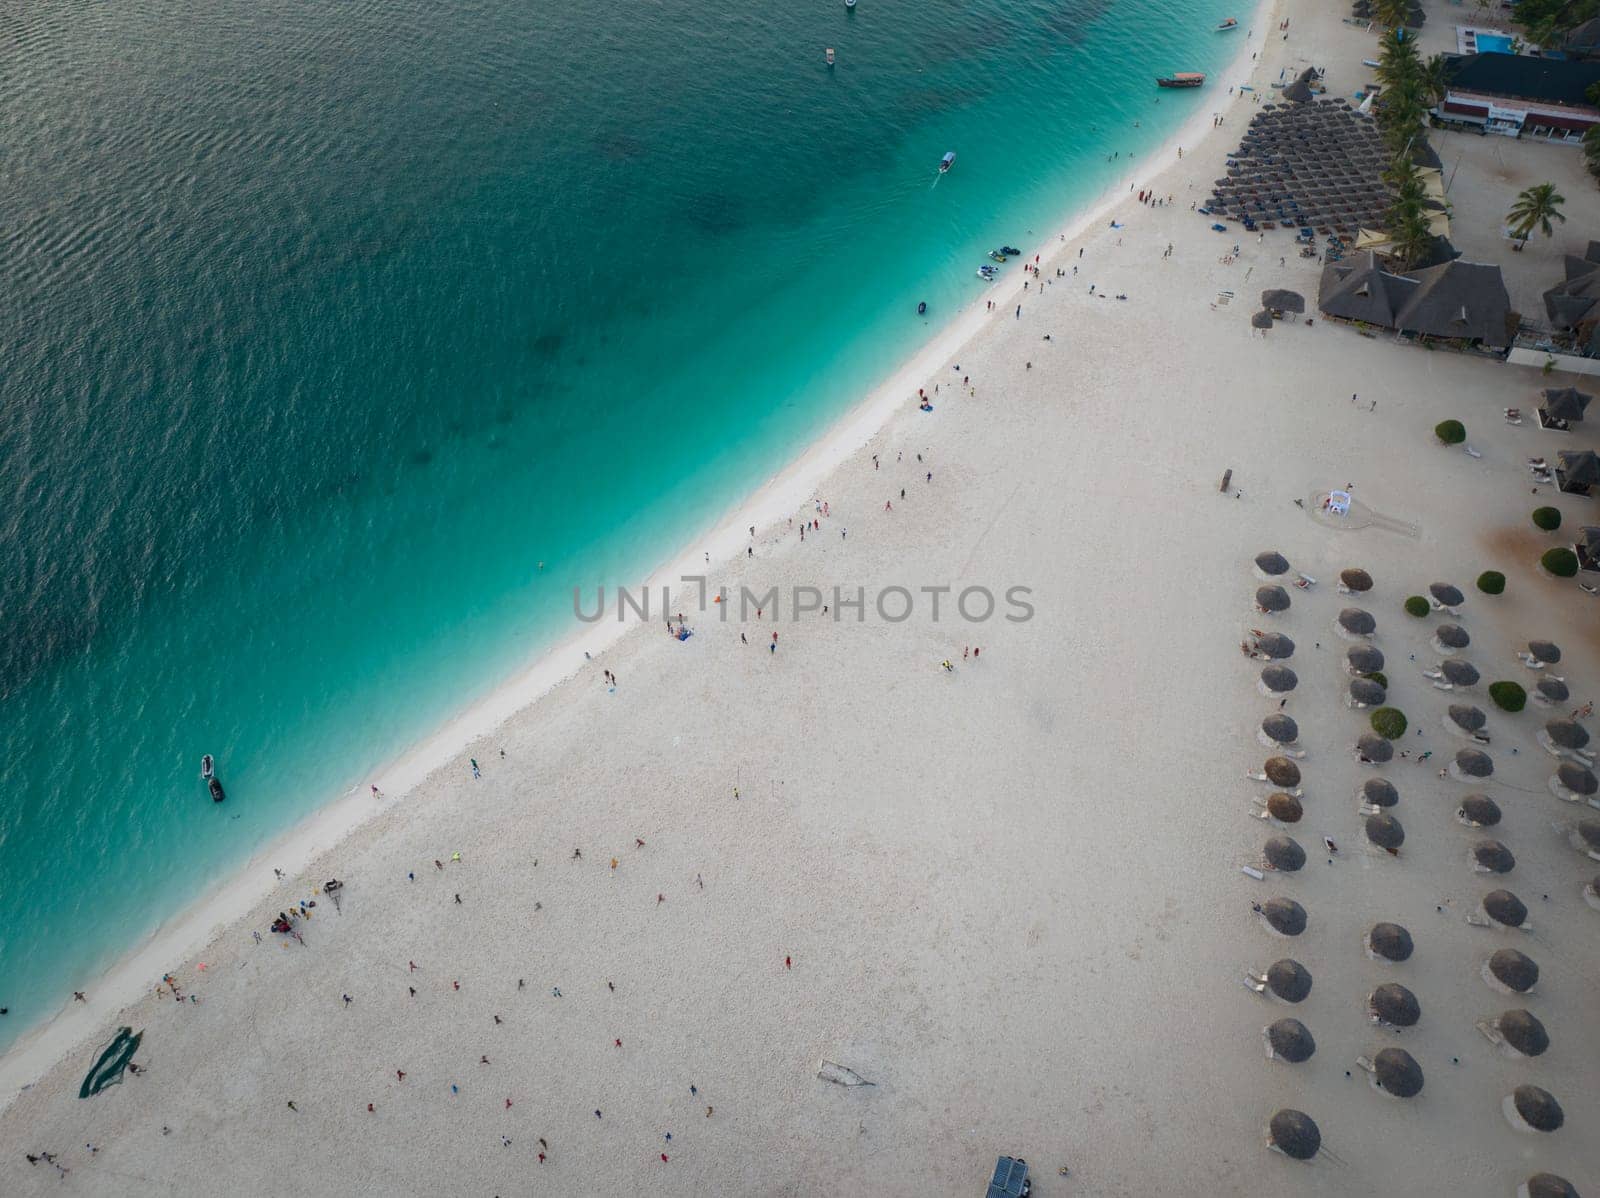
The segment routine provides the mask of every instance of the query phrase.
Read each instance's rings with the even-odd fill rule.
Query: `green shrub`
[[[1520,712],[1526,705],[1527,696],[1524,688],[1514,681],[1501,680],[1490,684],[1488,693],[1492,701],[1500,708],[1508,712]]]
[[[1447,420],[1436,425],[1434,432],[1439,441],[1446,445],[1456,445],[1465,441],[1466,432],[1461,422],[1454,420]]]
[[[1404,734],[1407,727],[1407,719],[1401,711],[1392,707],[1381,707],[1371,713],[1370,721],[1373,731],[1387,740],[1399,740]]]
[[[1481,573],[1476,581],[1477,590],[1487,595],[1499,595],[1504,592],[1506,583],[1505,577],[1501,572],[1491,570]]]
[[[1363,675],[1366,679],[1373,681],[1387,689],[1388,685],[1388,680],[1385,674],[1379,671],[1374,671]]]
[[[1562,518],[1560,510],[1551,506],[1542,506],[1534,510],[1532,514],[1532,520],[1536,527],[1544,531],[1555,531],[1561,526]]]
[[[1426,598],[1419,596],[1411,596],[1404,601],[1404,610],[1413,617],[1422,618],[1427,616],[1431,609]]]
[[[1550,574],[1563,578],[1573,577],[1578,571],[1579,564],[1575,553],[1565,546],[1549,549],[1540,559],[1541,564]]]

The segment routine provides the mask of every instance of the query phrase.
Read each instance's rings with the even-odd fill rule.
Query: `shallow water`
[[[0,481],[0,981],[4,1044],[249,853],[508,674],[569,627],[571,585],[632,581],[761,482],[982,288],[972,271],[992,244],[1032,245],[1070,209],[1097,198],[1126,163],[1215,93],[1157,92],[1153,74],[1221,66],[1241,35],[1214,35],[1222,0],[1047,3],[869,0],[713,9],[644,2],[515,6],[468,0],[105,5],[84,0],[33,0],[20,11],[0,91]],[[230,801],[208,802],[197,763],[215,753]],[[936,183],[936,163],[952,148],[957,168]]]

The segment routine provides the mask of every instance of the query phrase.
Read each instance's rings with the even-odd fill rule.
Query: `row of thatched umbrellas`
[[[1266,106],[1255,115],[1247,132],[1228,161],[1225,177],[1215,180],[1208,208],[1212,214],[1269,227],[1312,227],[1325,234],[1336,232],[1352,236],[1363,226],[1380,226],[1392,198],[1382,178],[1387,160],[1373,121],[1356,113],[1342,99],[1302,105]]]
[[[1260,815],[1287,829],[1302,819],[1297,757],[1298,725],[1281,708],[1263,719],[1258,740],[1281,751],[1267,760],[1258,778],[1280,788],[1267,798]],[[1381,707],[1388,697],[1381,678],[1385,655],[1365,639],[1376,631],[1376,620],[1359,608],[1345,608],[1336,619],[1336,632],[1357,642],[1345,651],[1351,707]],[[1405,831],[1390,811],[1399,801],[1398,789],[1387,778],[1372,777],[1357,792],[1368,842],[1397,856]],[[1361,1061],[1376,1088],[1399,1099],[1416,1096],[1423,1087],[1423,1069],[1405,1050],[1390,1046]],[[1534,1014],[1518,1007],[1478,1026],[1488,1038],[1527,1059],[1541,1055],[1550,1044],[1547,1032]],[[1520,1085],[1503,1102],[1504,1113],[1514,1127],[1554,1132],[1565,1120],[1558,1100],[1538,1086]],[[1295,1159],[1309,1160],[1321,1149],[1321,1133],[1309,1115],[1286,1107],[1271,1118],[1268,1145]],[[1293,671],[1281,663],[1294,655],[1294,642],[1282,632],[1258,631],[1242,647],[1253,657],[1268,660],[1261,679],[1264,693],[1285,694],[1295,686]],[[1539,979],[1538,964],[1515,948],[1492,952],[1481,969],[1486,982],[1508,994],[1526,994]],[[1248,979],[1252,989],[1291,1004],[1309,996],[1312,977],[1301,963],[1285,957]],[[1369,993],[1368,1016],[1381,1026],[1404,1029],[1420,1021],[1420,1002],[1403,984],[1385,983]],[[1315,1039],[1301,1021],[1286,1016],[1263,1031],[1269,1057],[1299,1064],[1315,1053]],[[1271,580],[1291,572],[1284,555],[1270,550],[1255,558],[1255,572],[1267,583],[1256,592],[1256,611],[1269,614],[1289,610],[1288,592]],[[1396,963],[1409,959],[1414,948],[1410,933],[1401,925],[1385,921],[1372,925],[1363,940],[1370,957]],[[1488,893],[1472,922],[1503,928],[1524,927],[1528,908],[1507,889]],[[1590,735],[1574,720],[1552,719],[1537,737],[1548,752],[1584,758]],[[1273,933],[1291,938],[1306,931],[1306,910],[1291,898],[1277,897],[1255,907]],[[1271,836],[1264,847],[1262,867],[1283,873],[1303,869],[1307,853],[1291,836]],[[1458,806],[1457,820],[1474,830],[1498,825],[1502,812],[1488,795],[1470,794]],[[1440,690],[1473,687],[1481,680],[1475,666],[1447,657],[1437,670],[1424,672]],[[1509,848],[1487,838],[1473,845],[1471,859],[1477,871],[1506,873],[1516,864]],[[1493,759],[1479,749],[1460,749],[1445,773],[1467,780],[1493,776]],[[1488,721],[1480,708],[1451,703],[1446,718],[1462,735],[1478,736]],[[1361,763],[1381,764],[1392,759],[1394,750],[1388,739],[1369,732],[1358,738],[1356,756]],[[1466,596],[1451,583],[1434,583],[1429,589],[1433,609],[1454,615]],[[1471,638],[1458,624],[1438,625],[1433,646],[1445,655],[1467,646]],[[1561,658],[1558,646],[1535,640],[1521,656],[1525,665],[1541,671]],[[1554,780],[1574,781],[1582,794],[1594,794],[1594,775],[1584,765],[1564,760]],[[1583,821],[1574,834],[1574,845],[1600,859],[1600,821]],[[1372,577],[1362,569],[1341,571],[1339,590],[1356,595],[1372,589]],[[1547,705],[1566,700],[1569,693],[1561,680],[1543,675],[1535,689]],[[1526,1182],[1530,1194],[1571,1192],[1568,1182],[1542,1173]],[[1588,887],[1600,905],[1599,876]]]

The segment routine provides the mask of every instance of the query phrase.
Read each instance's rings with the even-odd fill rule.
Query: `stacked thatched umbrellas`
[[[1248,228],[1313,228],[1319,232],[1352,238],[1362,226],[1381,227],[1392,196],[1382,176],[1389,159],[1373,122],[1352,109],[1344,99],[1315,101],[1309,86],[1313,80],[1302,75],[1283,94],[1296,103],[1264,106],[1253,118],[1237,150],[1228,160],[1225,176],[1215,180],[1206,215],[1240,221]],[[1269,292],[1263,295],[1264,308],[1289,312],[1295,293]]]

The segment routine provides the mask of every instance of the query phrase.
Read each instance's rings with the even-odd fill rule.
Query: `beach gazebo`
[[[1566,431],[1572,423],[1581,421],[1592,396],[1571,387],[1555,389],[1546,389],[1541,392],[1542,400],[1538,413],[1541,426],[1558,431]]]
[[[1290,606],[1290,597],[1284,587],[1277,585],[1269,585],[1256,588],[1255,597],[1255,607],[1258,612],[1272,614],[1287,610]]]
[[[1396,963],[1403,962],[1411,957],[1414,947],[1411,935],[1404,926],[1391,922],[1378,922],[1365,934],[1364,943],[1369,955]]]
[[[1462,800],[1457,812],[1457,819],[1467,827],[1480,828],[1495,826],[1501,821],[1502,814],[1496,803],[1484,794],[1470,794]]]
[[[1306,861],[1305,851],[1295,840],[1287,836],[1277,836],[1269,839],[1264,846],[1263,855],[1267,867],[1277,872],[1296,872],[1303,868]]]
[[[1385,661],[1383,653],[1372,645],[1357,645],[1347,649],[1346,658],[1348,672],[1355,675],[1364,675],[1382,671]]]
[[[1298,1110],[1286,1108],[1275,1112],[1268,1123],[1268,1146],[1295,1160],[1308,1161],[1316,1155],[1321,1145],[1320,1131],[1311,1117]]]
[[[1298,1020],[1287,1017],[1276,1021],[1263,1030],[1268,1059],[1280,1059],[1290,1063],[1303,1063],[1315,1053],[1315,1043],[1308,1029]]]
[[[1368,816],[1364,825],[1365,835],[1372,844],[1395,856],[1405,839],[1404,830],[1398,818],[1386,813],[1379,813]]]
[[[1286,666],[1273,664],[1262,669],[1260,676],[1260,683],[1264,693],[1275,694],[1283,694],[1293,691],[1297,685],[1297,677],[1293,670]]]
[[[1394,750],[1391,742],[1375,733],[1368,732],[1361,735],[1358,739],[1356,746],[1357,760],[1365,764],[1383,764],[1389,762],[1394,757]]]
[[[1337,618],[1338,627],[1345,633],[1354,636],[1370,636],[1375,632],[1376,624],[1374,617],[1364,610],[1356,608],[1347,608],[1342,610]]]
[[[1525,1009],[1512,1009],[1501,1013],[1492,1024],[1504,1043],[1514,1051],[1525,1057],[1535,1057],[1543,1054],[1549,1048],[1549,1037],[1542,1023],[1530,1012]]]
[[[1295,644],[1291,638],[1276,632],[1265,632],[1255,641],[1255,649],[1257,653],[1269,659],[1282,660],[1291,657],[1295,650]]]
[[[1532,990],[1538,980],[1540,970],[1534,961],[1516,949],[1503,948],[1494,952],[1486,961],[1483,968],[1484,977],[1492,986],[1520,994]]]
[[[1363,783],[1358,796],[1362,804],[1378,808],[1387,808],[1395,806],[1399,800],[1398,792],[1392,782],[1384,778],[1370,778]]]
[[[1508,929],[1518,929],[1525,926],[1528,912],[1526,906],[1514,893],[1504,889],[1497,889],[1485,895],[1480,904],[1483,913],[1492,923]],[[1485,842],[1492,845],[1498,842]]]
[[[1382,685],[1365,677],[1351,678],[1348,689],[1351,707],[1380,707],[1386,702],[1386,691]]]
[[[1260,905],[1260,913],[1263,920],[1271,929],[1281,935],[1288,937],[1298,936],[1303,933],[1307,925],[1307,916],[1303,906],[1291,899],[1284,897],[1275,897]]]
[[[1298,725],[1292,718],[1280,712],[1275,712],[1264,718],[1261,727],[1262,736],[1271,744],[1282,745],[1293,745],[1298,739]]]
[[[1265,986],[1274,996],[1286,1002],[1299,1003],[1309,995],[1312,987],[1312,976],[1301,963],[1290,959],[1281,959],[1270,965],[1265,975]]]
[[[1515,867],[1515,858],[1503,843],[1490,839],[1478,841],[1473,847],[1471,851],[1475,868],[1482,872],[1501,874],[1510,872]]]
[[[1369,1016],[1374,1021],[1396,1027],[1413,1027],[1420,1019],[1420,1006],[1414,994],[1407,988],[1396,983],[1384,983],[1370,993],[1367,1004]]]
[[[1486,778],[1492,776],[1494,769],[1493,762],[1488,754],[1476,749],[1465,748],[1457,751],[1451,770],[1457,777]]]
[[[1550,787],[1557,796],[1568,801],[1579,801],[1593,798],[1600,789],[1600,782],[1591,770],[1571,762],[1563,762],[1550,780]]]
[[[1588,496],[1591,488],[1600,480],[1600,457],[1592,450],[1560,451],[1556,454],[1557,462],[1555,472],[1558,489],[1564,492]]]
[[[1373,580],[1371,576],[1365,569],[1355,568],[1348,568],[1341,571],[1339,577],[1339,589],[1346,593],[1362,593],[1372,590]]]
[[[1526,1084],[1518,1086],[1503,1102],[1503,1112],[1512,1126],[1522,1131],[1554,1132],[1564,1124],[1564,1112],[1555,1097],[1538,1086]]]
[[[1254,566],[1259,575],[1267,578],[1278,577],[1288,572],[1290,565],[1286,558],[1276,550],[1269,550],[1258,554],[1254,560]]]
[[[1423,1089],[1423,1073],[1416,1061],[1405,1050],[1393,1047],[1386,1047],[1378,1052],[1373,1059],[1372,1079],[1376,1086],[1394,1097],[1411,1098]]]

